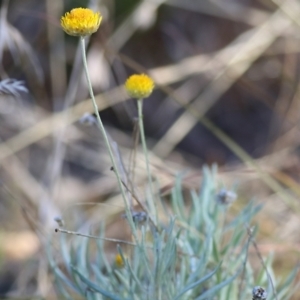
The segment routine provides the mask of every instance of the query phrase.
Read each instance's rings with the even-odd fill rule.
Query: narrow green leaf
[[[120,298],[101,288],[98,285],[91,281],[87,278],[79,271],[73,266],[70,267],[73,269],[73,270],[87,286],[92,289],[96,291],[112,300],[124,300],[124,298]]]
[[[180,292],[174,299],[175,300],[181,299],[179,298],[188,291],[201,284],[210,278],[216,273],[220,266],[220,265],[216,268],[210,273],[205,276],[199,280],[189,285]]]
[[[229,284],[241,273],[242,269],[239,269],[237,273],[228,279],[215,286],[210,289],[206,291],[201,295],[194,300],[203,300],[216,295],[216,293],[220,290],[225,286]]]

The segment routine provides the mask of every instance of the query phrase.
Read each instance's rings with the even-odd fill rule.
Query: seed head
[[[264,288],[260,287],[261,286],[257,286],[255,287],[254,287],[252,292],[253,298],[253,300],[263,300],[267,299],[267,293]]]

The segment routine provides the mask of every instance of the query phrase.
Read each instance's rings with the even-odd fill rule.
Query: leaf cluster
[[[54,258],[51,247],[49,247],[48,257],[54,276],[58,294],[66,299],[78,299],[78,295],[84,299],[99,300],[109,299],[120,300],[158,299],[165,300],[185,300],[192,299],[197,300],[212,299],[225,300],[252,299],[252,291],[255,286],[264,286],[270,299],[288,299],[292,292],[291,284],[295,275],[294,271],[286,280],[276,283],[271,267],[272,257],[267,258],[260,272],[254,272],[249,261],[249,251],[255,231],[250,236],[249,231],[252,217],[262,208],[250,202],[236,217],[228,217],[228,207],[219,203],[217,199],[217,186],[215,178],[215,171],[204,168],[201,188],[197,191],[190,191],[190,203],[189,205],[183,195],[181,178],[178,174],[171,196],[171,209],[165,206],[165,213],[169,218],[168,224],[161,222],[159,228],[153,228],[150,223],[139,226],[139,242],[132,247],[130,253],[125,253],[120,245],[115,245],[124,262],[124,268],[117,268],[114,264],[110,263],[104,249],[104,229],[96,241],[97,246],[95,257],[91,253],[91,238],[77,237],[69,244],[65,235],[61,234],[60,245],[63,262],[60,266]]]

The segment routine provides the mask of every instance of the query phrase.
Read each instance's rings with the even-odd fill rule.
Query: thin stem
[[[130,225],[134,237],[137,242],[137,236],[135,226],[133,222],[132,216],[126,196],[125,191],[123,187],[122,182],[112,150],[110,143],[100,116],[97,104],[94,95],[88,69],[86,57],[85,42],[84,37],[81,37],[80,39],[82,51],[82,55],[83,63],[89,90],[90,95],[93,105],[97,119],[99,127],[101,131],[105,141],[109,154],[111,162],[117,178],[118,183],[124,202],[126,215]]]
[[[137,244],[135,243],[123,240],[111,238],[98,236],[86,234],[81,234],[83,233],[68,230],[60,228],[56,228],[55,231],[55,232],[59,232],[69,234],[75,235],[88,238],[96,239],[101,240],[108,241],[116,243],[120,243],[132,246],[137,246]]]
[[[157,222],[157,209],[152,186],[152,176],[151,176],[149,160],[146,142],[145,137],[143,121],[142,107],[143,105],[143,99],[139,99],[138,101],[137,99],[138,109],[138,116],[140,132],[142,145],[145,158],[147,174],[150,191],[151,200],[152,204],[151,202],[152,207],[154,204],[154,212],[155,218],[154,216],[155,222],[156,224]]]

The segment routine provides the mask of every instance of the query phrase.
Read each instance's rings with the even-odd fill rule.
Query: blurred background
[[[83,71],[78,38],[65,35],[60,26],[60,16],[75,7],[90,7],[104,16],[99,30],[87,39],[88,65],[101,117],[112,140],[116,141],[119,155],[127,171],[133,156],[136,165],[135,182],[142,194],[145,181],[144,164],[136,136],[137,104],[124,94],[123,85],[129,75],[136,73],[147,73],[155,80],[156,90],[144,103],[144,119],[153,172],[163,193],[168,194],[173,185],[175,173],[184,172],[184,183],[187,189],[198,189],[201,182],[201,167],[218,163],[220,187],[235,188],[238,194],[238,201],[232,208],[233,213],[238,213],[242,206],[251,199],[264,204],[263,210],[256,219],[259,226],[259,248],[263,255],[274,253],[276,275],[285,275],[298,262],[299,244],[299,147],[300,89],[299,85],[300,13],[300,2],[295,0],[118,0],[97,0],[93,1],[73,0],[56,1],[50,0],[1,0],[0,5],[0,80],[14,79],[23,81],[26,89],[9,90],[0,84],[0,164],[0,296],[54,298],[44,248],[57,225],[53,218],[63,218],[67,229],[82,231],[98,226],[104,220],[110,224],[109,235],[121,238],[127,233],[122,231],[124,221],[121,217],[123,206],[102,137],[94,123],[93,112]]]

